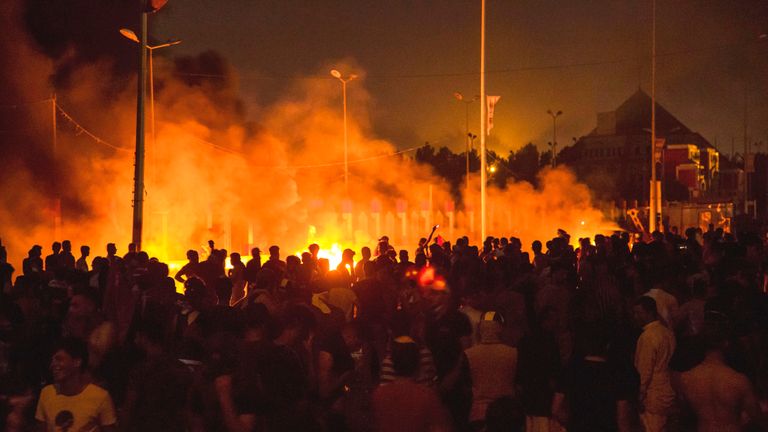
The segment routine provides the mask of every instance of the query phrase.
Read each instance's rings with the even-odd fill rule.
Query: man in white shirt
[[[665,325],[660,322],[655,299],[648,296],[642,296],[635,303],[633,311],[636,322],[642,327],[643,331],[637,342],[634,363],[640,377],[640,386],[638,399],[640,410],[640,416],[646,432],[665,432],[668,413],[674,402],[675,394],[671,384],[671,373],[669,367],[669,362],[675,348],[675,340],[674,335]]]

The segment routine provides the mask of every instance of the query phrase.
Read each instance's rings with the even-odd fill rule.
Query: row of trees
[[[551,151],[540,153],[537,147],[531,142],[516,151],[512,151],[505,157],[491,150],[488,151],[487,160],[489,170],[488,175],[489,183],[502,187],[509,181],[525,181],[537,186],[537,175],[540,169],[551,164]],[[430,165],[436,174],[442,177],[451,187],[452,192],[457,199],[462,195],[460,191],[464,188],[467,168],[467,152],[455,153],[445,146],[436,148],[426,143],[416,151],[415,160],[421,163]],[[479,172],[480,168],[479,152],[473,148],[469,153],[469,172],[474,173]]]

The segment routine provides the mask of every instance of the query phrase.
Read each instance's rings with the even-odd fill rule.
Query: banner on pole
[[[169,1],[167,0],[146,0],[145,12],[148,13],[152,13],[157,11],[163,7]]]
[[[493,127],[494,108],[500,99],[500,96],[486,96],[487,106],[487,135],[490,135],[490,132]]]

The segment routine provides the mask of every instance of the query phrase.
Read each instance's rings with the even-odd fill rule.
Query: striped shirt
[[[430,386],[436,381],[436,369],[431,351],[426,347],[421,347],[419,352],[420,358],[419,370],[417,379],[417,383]],[[390,352],[389,352],[381,364],[381,370],[380,383],[383,385],[395,381],[395,373]]]

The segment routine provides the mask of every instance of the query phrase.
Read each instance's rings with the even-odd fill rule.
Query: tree
[[[510,161],[510,167],[513,174],[516,179],[526,181],[532,184],[536,185],[536,177],[539,170],[540,156],[537,148],[533,143],[529,143],[524,146],[514,153],[514,159]]]

